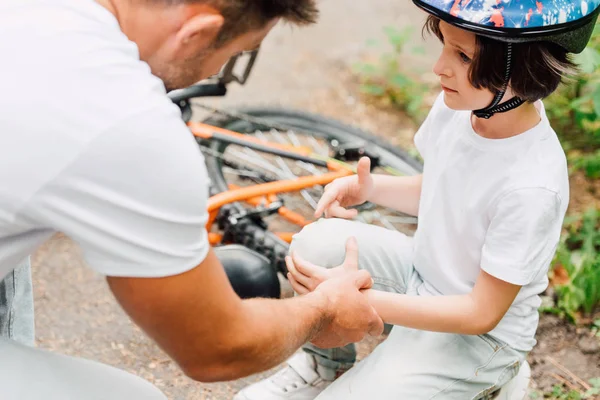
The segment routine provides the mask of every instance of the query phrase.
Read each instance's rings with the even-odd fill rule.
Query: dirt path
[[[343,71],[363,55],[367,38],[381,38],[383,25],[403,26],[422,20],[422,16],[409,1],[374,0],[367,2],[350,2],[346,0],[323,0],[321,22],[316,26],[304,29],[278,28],[264,44],[257,65],[246,87],[233,87],[226,99],[212,101],[217,105],[260,104],[283,105],[325,113],[385,135],[395,132],[404,123],[393,113],[381,113],[379,118],[365,122],[364,115],[374,111],[361,104],[347,92],[341,81],[347,78]],[[103,278],[84,266],[77,248],[67,237],[57,236],[44,245],[33,257],[38,346],[50,350],[100,361],[130,371],[150,380],[164,391],[170,399],[230,399],[237,390],[260,377],[255,376],[229,383],[203,385],[193,382],[182,375],[173,363],[129,321],[110,295]],[[397,143],[407,143],[410,132],[399,129]]]

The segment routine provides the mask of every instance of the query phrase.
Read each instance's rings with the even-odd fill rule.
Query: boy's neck
[[[526,103],[514,109],[504,113],[499,113],[494,115],[488,119],[478,118],[471,114],[471,121],[474,131],[479,135],[485,138],[492,139],[503,139],[518,135],[525,132],[538,124],[541,119],[536,107],[533,103]]]

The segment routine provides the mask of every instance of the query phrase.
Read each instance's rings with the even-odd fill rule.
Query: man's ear
[[[212,9],[208,9],[199,4],[196,8],[189,11],[190,15],[181,26],[176,35],[177,47],[177,52],[183,56],[188,55],[192,56],[197,55],[199,51],[203,50],[211,46],[217,37],[224,23],[224,17],[220,14]]]

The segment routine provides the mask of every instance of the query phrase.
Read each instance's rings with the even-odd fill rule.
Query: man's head
[[[153,73],[163,80],[168,90],[185,87],[217,73],[232,55],[258,47],[264,38],[278,21],[282,20],[299,25],[315,23],[318,12],[314,0],[96,0],[115,14],[124,33],[137,44],[140,51],[140,58],[149,64]]]

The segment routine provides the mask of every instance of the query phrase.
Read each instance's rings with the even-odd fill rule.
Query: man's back
[[[191,136],[178,116],[178,109],[166,99],[163,83],[151,74],[147,64],[139,61],[137,46],[122,33],[114,16],[92,0],[23,1],[0,4],[0,32],[6,40],[0,41],[0,53],[4,54],[0,87],[0,130],[4,133],[0,139],[0,238],[0,278],[57,230],[63,231],[82,245],[87,261],[102,273],[115,275],[152,276],[177,273],[197,265],[208,249],[203,236],[206,191],[202,158]],[[186,188],[181,197],[191,196],[192,200],[177,204],[169,189],[180,190]],[[182,228],[185,224],[196,233],[183,239],[189,249],[181,250]],[[178,219],[186,222],[169,236],[169,229]],[[165,240],[155,233],[160,229],[164,230]],[[175,209],[181,210],[180,216],[172,214]],[[163,256],[164,251],[179,254]],[[146,204],[136,204],[142,197]]]

